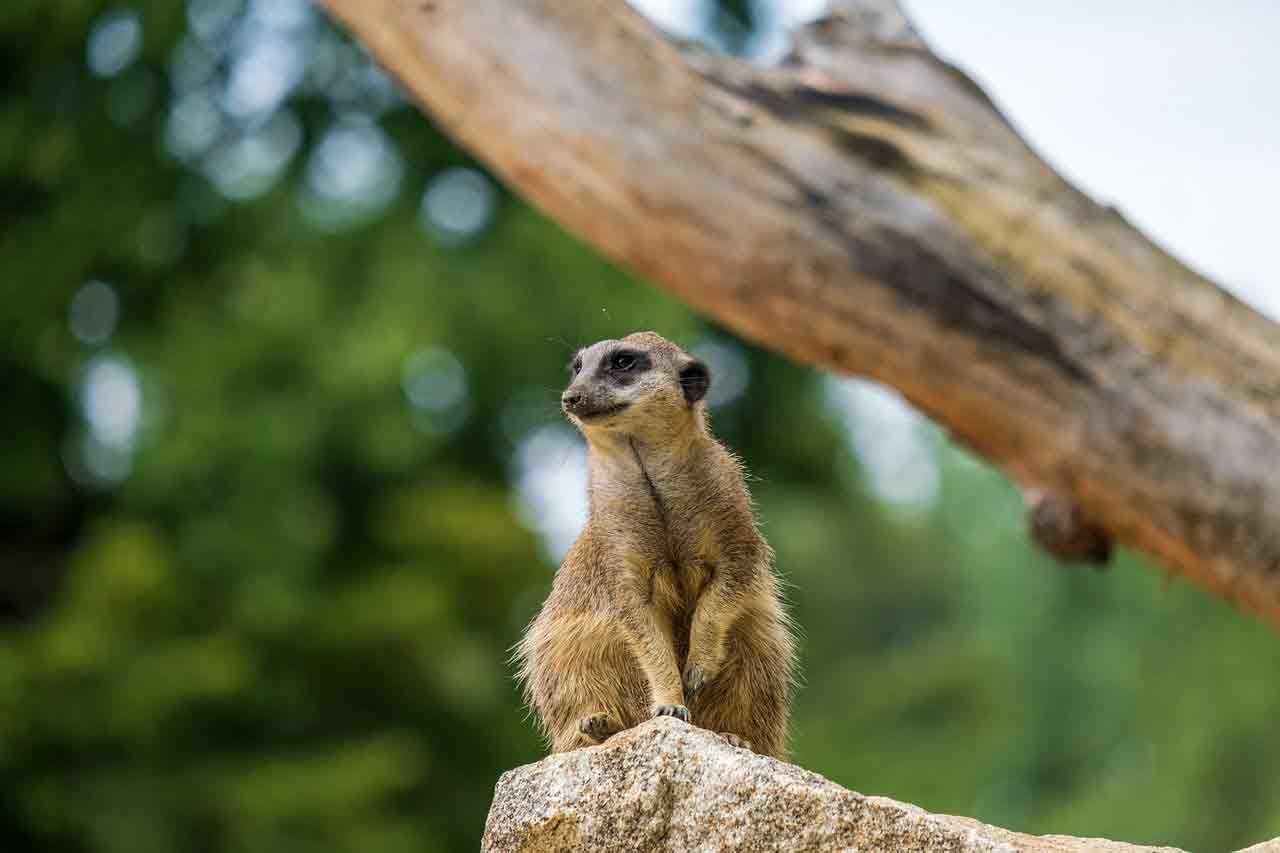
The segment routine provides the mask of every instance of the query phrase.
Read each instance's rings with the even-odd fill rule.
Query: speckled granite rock
[[[1034,837],[999,829],[968,818],[933,815],[911,805],[852,792],[798,767],[732,747],[718,736],[670,718],[659,718],[617,735],[601,746],[558,755],[507,772],[498,782],[481,849],[494,853],[572,851],[899,851],[1109,851],[1172,850],[1061,836]]]
[[[1236,853],[1280,853],[1280,838],[1259,843],[1243,849]]]

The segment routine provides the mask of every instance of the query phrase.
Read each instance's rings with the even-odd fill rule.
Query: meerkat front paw
[[[683,705],[660,705],[654,707],[652,716],[656,718],[662,716],[669,716],[677,718],[686,723],[690,723],[690,713],[687,707]]]
[[[691,662],[686,664],[682,676],[682,680],[686,701],[691,704],[698,693],[707,682],[711,680],[714,674],[709,672],[704,666]]]
[[[622,729],[607,712],[601,712],[578,720],[578,729],[583,734],[599,743],[603,742]]]

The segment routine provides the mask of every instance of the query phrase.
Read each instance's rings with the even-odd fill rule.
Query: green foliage
[[[806,680],[795,715],[794,759],[846,785],[1021,829],[1224,849],[1280,833],[1280,746],[1272,735],[1280,648],[1270,630],[1126,557],[1107,575],[1058,568],[1028,546],[1012,488],[929,430],[922,441],[939,475],[936,500],[885,501],[860,434],[874,420],[823,377],[741,344],[603,261],[498,189],[492,223],[467,234],[421,212],[424,192],[452,167],[478,168],[387,87],[360,52],[305,8],[288,3],[141,0],[129,7],[66,1],[6,3],[0,11],[0,364],[5,380],[0,489],[0,848],[84,851],[289,851],[474,849],[498,774],[541,753],[509,675],[508,650],[546,592],[554,565],[519,494],[519,451],[532,431],[561,423],[555,402],[572,346],[644,327],[737,352],[750,376],[743,395],[715,409],[716,427],[755,472],[754,490],[802,629]],[[304,63],[284,102],[238,118],[228,111],[235,66],[260,36],[283,39]],[[138,56],[117,69],[128,38],[93,59],[90,34],[131,9],[142,26]],[[215,134],[182,144],[213,114]],[[878,440],[918,428],[895,421]]]

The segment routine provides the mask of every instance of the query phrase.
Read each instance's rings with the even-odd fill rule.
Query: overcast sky
[[[1181,0],[1079,0],[1073,3],[1012,4],[995,0],[907,0],[914,21],[936,51],[972,73],[1042,155],[1082,189],[1112,205],[1178,257],[1280,319],[1280,278],[1273,270],[1272,252],[1280,248],[1280,4],[1277,0],[1232,0],[1228,4]],[[688,33],[697,27],[706,7],[700,0],[633,0],[635,5],[668,27]],[[822,0],[776,0],[768,4],[778,26],[793,25],[824,7]]]

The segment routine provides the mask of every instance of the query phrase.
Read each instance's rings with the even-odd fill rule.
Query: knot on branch
[[[875,43],[902,48],[924,49],[926,45],[895,0],[831,0],[829,7],[823,15],[801,27],[794,33],[792,51],[785,61],[789,64],[807,64],[811,53],[824,54],[830,50],[860,44]]]
[[[1113,544],[1102,530],[1088,522],[1075,504],[1069,500],[1053,495],[1029,494],[1028,526],[1031,537],[1043,550],[1061,561],[1090,563],[1101,569],[1110,561]]]

